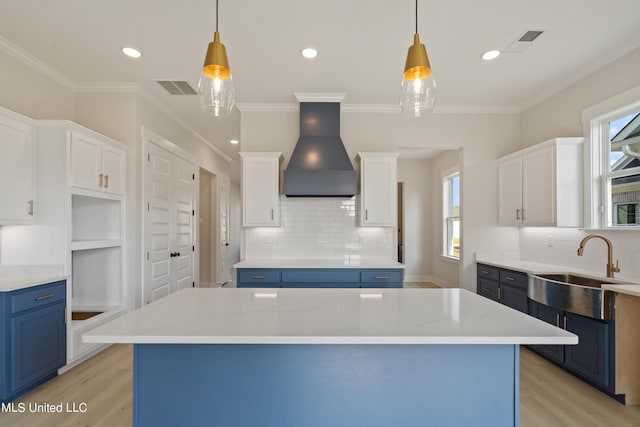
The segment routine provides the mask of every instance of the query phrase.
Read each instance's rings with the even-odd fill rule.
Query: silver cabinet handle
[[[271,220],[274,220],[274,209],[271,209]]]
[[[35,298],[35,301],[40,301],[48,299],[53,297],[55,295],[51,294],[47,294],[47,295],[40,296]]]
[[[559,329],[560,325],[559,312],[558,314],[557,312],[556,317],[556,327],[558,327]]]
[[[564,329],[567,330],[567,317],[568,316],[564,315]]]
[[[510,281],[514,281],[516,280],[512,277],[508,276],[506,276],[505,279]]]
[[[369,220],[368,219],[368,209],[365,209],[365,221]]]
[[[375,279],[380,279],[380,280],[384,279],[388,279],[388,277],[386,276],[375,276]]]
[[[265,279],[265,276],[262,276],[254,275],[253,274],[252,279]]]
[[[109,188],[109,175],[106,175],[104,176],[105,182],[104,188]]]
[[[28,215],[33,216],[34,214],[34,202],[33,200],[29,200],[28,203]]]
[[[517,209],[516,212],[516,220],[520,220],[520,209]]]
[[[99,174],[99,187],[103,187],[103,174]]]

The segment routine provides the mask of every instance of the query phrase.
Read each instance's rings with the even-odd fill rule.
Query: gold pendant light
[[[410,117],[421,117],[423,114],[432,110],[436,98],[435,82],[430,65],[425,46],[420,43],[418,32],[418,1],[416,0],[416,30],[414,36],[414,44],[409,48],[404,70],[402,84],[402,91],[400,99],[400,106],[405,116]]]
[[[225,47],[220,41],[220,37],[218,31],[218,0],[216,0],[216,30],[214,34],[214,40],[209,43],[198,87],[198,92],[203,110],[208,114],[217,117],[228,116],[231,112],[235,103],[235,90],[229,65]]]

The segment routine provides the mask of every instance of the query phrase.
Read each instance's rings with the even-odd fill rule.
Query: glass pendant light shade
[[[400,98],[400,103],[403,114],[407,117],[421,117],[423,113],[430,112],[433,108],[436,96],[436,89],[435,80],[433,76],[424,44],[420,43],[419,36],[416,32],[414,36],[414,43],[409,49],[405,66],[402,83],[402,90]]]
[[[203,110],[208,114],[217,117],[226,116],[230,114],[235,103],[235,90],[231,73],[229,66],[225,47],[220,41],[219,33],[216,31],[214,35],[214,40],[209,44],[198,86],[198,92]]]

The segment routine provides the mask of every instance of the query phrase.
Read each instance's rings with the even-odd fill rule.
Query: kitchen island
[[[139,309],[84,334],[85,343],[134,343],[134,426],[208,425],[223,426],[319,426],[386,426],[421,427],[429,425],[466,426],[472,425],[515,426],[519,424],[519,344],[577,344],[577,336],[462,289],[213,289],[185,289]]]

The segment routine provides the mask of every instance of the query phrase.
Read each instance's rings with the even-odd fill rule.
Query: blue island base
[[[134,426],[292,427],[343,427],[519,426],[519,345],[312,345],[290,344],[269,345],[237,344],[137,344],[134,350]]]

